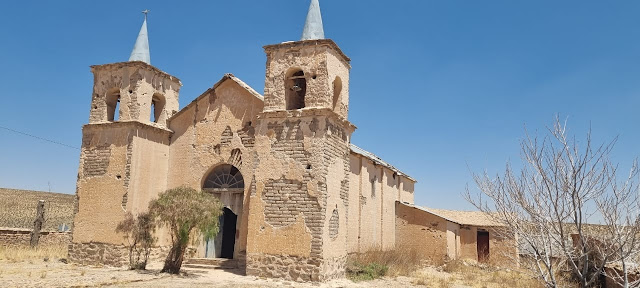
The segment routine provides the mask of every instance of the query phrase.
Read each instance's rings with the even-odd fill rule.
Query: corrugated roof
[[[370,159],[371,160],[375,163],[386,167],[391,170],[395,172],[399,175],[404,177],[414,182],[418,182],[417,181],[408,175],[404,173],[390,164],[386,162],[376,155],[361,148],[353,144],[350,144],[350,148],[352,152],[363,156]]]

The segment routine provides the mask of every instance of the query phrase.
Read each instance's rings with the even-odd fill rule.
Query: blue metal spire
[[[319,4],[319,0],[311,0],[311,3],[308,12],[302,36],[301,40],[309,40],[324,39],[324,32],[322,18]]]
[[[145,16],[143,23],[136,41],[132,52],[130,56],[129,61],[141,61],[150,64],[150,53],[148,37],[147,26],[147,15],[150,10],[145,10],[142,12]]]

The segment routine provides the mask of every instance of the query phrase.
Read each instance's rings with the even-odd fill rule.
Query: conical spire
[[[130,56],[129,61],[141,61],[150,64],[150,54],[148,37],[147,26],[147,14],[150,10],[145,10],[142,12],[145,16],[144,21],[141,28],[132,52]]]
[[[311,3],[308,12],[302,36],[301,40],[309,40],[324,39],[324,32],[322,18],[319,4],[319,0],[311,0]]]

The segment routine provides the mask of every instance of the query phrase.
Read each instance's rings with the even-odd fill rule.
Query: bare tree
[[[632,287],[640,287],[640,279],[636,277],[630,280],[629,276],[630,272],[637,272],[637,264],[639,259],[640,247],[640,197],[638,190],[637,182],[632,181],[637,175],[637,161],[634,161],[633,166],[627,180],[618,184],[616,179],[611,179],[612,185],[612,190],[602,199],[597,199],[596,202],[603,219],[604,224],[600,239],[602,245],[598,245],[596,251],[601,252],[603,250],[613,251],[609,267],[604,270],[604,274],[625,288]]]
[[[597,284],[609,263],[628,260],[620,255],[634,255],[637,251],[637,234],[624,227],[636,226],[637,214],[624,205],[617,205],[624,201],[629,201],[632,194],[637,192],[637,187],[632,181],[637,175],[635,164],[628,177],[618,184],[617,166],[611,163],[610,153],[617,139],[598,146],[593,146],[590,131],[582,142],[568,135],[565,124],[556,117],[553,127],[548,128],[548,135],[542,138],[528,133],[521,143],[521,153],[522,167],[519,172],[515,172],[509,162],[503,175],[492,177],[486,172],[472,175],[481,193],[473,196],[467,188],[466,199],[482,211],[506,225],[508,233],[517,235],[519,248],[531,258],[524,265],[549,287],[559,287],[561,280],[558,275],[570,274],[581,287],[589,287]],[[603,236],[602,229],[615,228],[617,234]],[[598,220],[605,223],[599,226],[588,224]],[[611,247],[625,249],[623,254]],[[615,245],[624,235],[628,238]],[[619,218],[622,214],[632,218]]]

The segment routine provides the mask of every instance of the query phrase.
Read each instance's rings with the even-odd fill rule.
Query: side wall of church
[[[384,166],[375,164],[372,160],[359,154],[351,153],[350,158],[350,178],[349,199],[350,203],[349,212],[349,225],[355,229],[349,229],[348,242],[349,253],[362,252],[373,249],[391,250],[395,248],[396,236],[395,228],[396,224],[395,203],[403,198],[413,203],[413,191],[403,191],[400,183],[408,183],[412,185],[405,185],[406,189],[413,188],[413,181],[397,174],[392,170]]]
[[[230,164],[239,169],[243,176],[245,185],[245,191],[242,211],[232,211],[238,215],[238,232],[235,253],[242,258],[246,249],[248,214],[242,212],[248,210],[248,195],[247,191],[253,177],[253,167],[254,125],[257,113],[262,111],[263,102],[234,81],[226,79],[214,88],[206,92],[182,110],[174,118],[170,119],[169,128],[175,132],[171,140],[167,188],[173,188],[184,185],[198,190],[202,189],[205,178],[217,166],[223,164]],[[202,240],[195,257],[204,257],[204,242]]]

